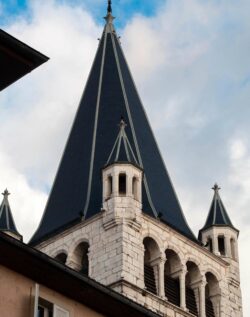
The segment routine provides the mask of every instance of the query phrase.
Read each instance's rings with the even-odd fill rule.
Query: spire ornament
[[[217,183],[216,182],[212,188],[217,194],[218,192],[221,188],[219,187]]]
[[[6,200],[6,197],[7,199],[10,194],[7,188],[6,188],[2,194]]]
[[[111,3],[112,5],[111,0],[109,0],[108,3],[107,11],[108,15],[110,13],[112,13],[112,8]]]
[[[112,24],[112,23],[115,18],[112,14],[112,8],[111,3],[112,5],[111,0],[108,1],[107,14],[104,18],[106,20],[107,24]]]

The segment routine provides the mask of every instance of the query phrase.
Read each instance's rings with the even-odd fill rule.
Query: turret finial
[[[7,198],[10,194],[8,190],[7,191],[7,187],[2,194],[4,197],[5,198]]]
[[[125,129],[125,128],[127,125],[124,120],[123,116],[122,115],[120,121],[119,125],[120,129]]]
[[[108,1],[107,14],[104,18],[107,22],[107,24],[112,24],[113,21],[115,17],[113,17],[112,12],[111,0]]]
[[[216,182],[212,188],[215,192],[217,192],[221,189]]]
[[[112,8],[111,3],[112,5],[111,0],[108,1],[107,13],[112,13]]]

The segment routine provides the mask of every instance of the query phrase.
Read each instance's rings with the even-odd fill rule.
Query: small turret
[[[102,173],[103,179],[103,208],[113,214],[115,212],[116,216],[119,216],[134,219],[137,212],[141,212],[142,192],[141,190],[142,186],[142,182],[143,172],[134,153],[125,131],[126,124],[122,118],[119,125],[119,132]],[[125,214],[121,211],[125,211]]]
[[[214,190],[214,194],[210,209],[204,226],[199,232],[199,238],[202,242],[210,251],[219,256],[236,260],[238,259],[237,241],[239,232],[233,225],[225,208],[219,194],[220,187],[216,183],[212,189]]]
[[[3,200],[0,206],[0,231],[3,232],[4,232],[15,238],[19,240],[22,240],[22,236],[18,233],[10,207],[8,199],[8,197],[10,194],[7,189],[2,193],[3,197]]]

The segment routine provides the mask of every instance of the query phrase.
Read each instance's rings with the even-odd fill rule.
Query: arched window
[[[67,258],[67,254],[63,252],[59,253],[57,256],[56,254],[55,260],[56,260],[61,263],[64,264],[66,263]]]
[[[126,174],[122,173],[123,174],[119,174],[119,195],[126,195]]]
[[[133,177],[132,182],[132,192],[134,199],[138,200],[138,186],[139,182],[137,178],[135,177]]]
[[[232,257],[235,261],[236,259],[236,249],[235,251],[236,246],[235,241],[232,237],[230,240],[231,254]]]
[[[205,305],[206,309],[206,317],[217,317],[219,316],[220,304],[220,291],[218,282],[216,278],[212,273],[208,272],[206,274],[206,278],[207,282],[205,291],[206,299]]]
[[[157,258],[159,258],[160,252],[159,248],[157,244],[152,238],[148,237],[146,238],[145,238],[143,242],[145,250],[144,255],[144,281],[146,290],[152,293],[157,294],[158,284],[158,277],[157,272],[158,274],[158,268],[155,263],[154,263]]]
[[[165,296],[168,298],[169,302],[170,302],[177,306],[180,306],[180,289],[179,276],[175,274],[175,273],[180,271],[181,267],[181,264],[179,256],[172,250],[169,249],[165,251],[166,257],[165,267],[164,272],[164,280]]]
[[[108,176],[107,183],[107,198],[110,198],[112,194],[113,188],[112,176]]]
[[[198,316],[198,309],[197,309],[199,302],[199,293],[197,287],[197,281],[201,280],[201,275],[198,267],[194,262],[190,261],[188,261],[186,265],[187,269],[186,280],[186,306],[191,313],[196,316]]]
[[[224,236],[219,236],[218,239],[218,248],[221,255],[225,255],[225,241]]]
[[[89,269],[89,265],[88,254],[89,244],[86,242],[82,242],[76,247],[73,253],[73,260],[75,263],[75,269],[81,273],[88,275]]]

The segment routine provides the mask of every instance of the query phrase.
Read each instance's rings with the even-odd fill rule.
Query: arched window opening
[[[122,195],[126,195],[126,174],[120,174],[119,177],[119,194]]]
[[[137,178],[135,177],[133,177],[132,182],[132,192],[134,199],[138,200],[138,186],[139,182]]]
[[[144,277],[145,289],[150,292],[155,294],[159,293],[157,291],[159,283],[158,282],[158,267],[155,262],[159,258],[160,254],[160,252],[159,248],[157,244],[152,238],[148,237],[146,238],[145,238],[143,242],[145,251],[144,252]]]
[[[56,260],[61,263],[64,264],[66,264],[67,256],[67,254],[63,252],[59,253],[57,256],[56,254],[55,260]]]
[[[216,278],[212,273],[208,272],[209,273],[206,273],[207,286],[206,284],[205,295],[206,299],[205,304],[206,313],[206,317],[217,317],[219,316],[220,298],[220,291],[218,282]]]
[[[186,306],[191,313],[196,316],[198,316],[199,292],[197,284],[201,279],[201,275],[198,266],[193,262],[192,261],[188,261],[186,265],[187,269],[186,280]]]
[[[75,264],[75,269],[81,273],[85,275],[88,275],[89,271],[89,265],[88,254],[89,244],[86,242],[82,242],[75,248],[74,252],[73,257]]]
[[[108,176],[107,183],[107,198],[110,198],[112,194],[113,189],[113,185],[112,176]]]
[[[219,251],[221,255],[225,255],[225,241],[224,236],[219,236],[218,239],[218,245]]]
[[[236,259],[236,249],[235,251],[236,246],[235,241],[232,237],[230,240],[231,254],[232,257],[235,261]]]
[[[207,240],[207,246],[209,251],[212,252],[213,252],[213,242],[211,238],[209,237]]]
[[[181,269],[181,263],[178,255],[172,250],[167,250],[165,251],[166,257],[166,259],[164,271],[164,280],[165,296],[169,299],[167,300],[177,306],[180,306],[180,288],[179,277],[179,273]]]

